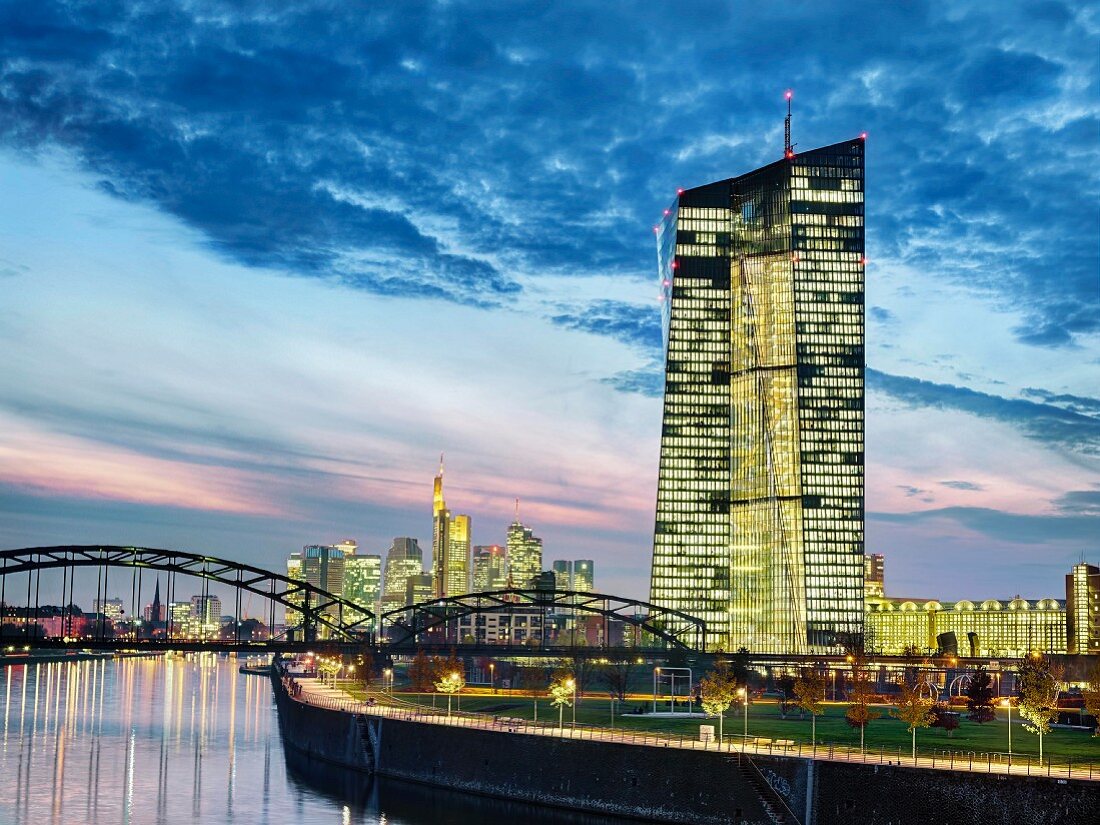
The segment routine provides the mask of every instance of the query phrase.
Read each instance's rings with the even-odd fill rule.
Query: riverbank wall
[[[318,760],[385,776],[488,796],[656,822],[697,823],[752,823],[797,822],[808,825],[926,825],[928,821],[990,825],[1097,825],[1100,808],[1100,783],[1094,782],[925,769],[759,755],[746,765],[734,754],[541,735],[467,727],[331,710],[301,702],[287,692],[278,676],[273,676],[281,731],[288,759]],[[784,801],[787,811],[769,800],[774,793]]]

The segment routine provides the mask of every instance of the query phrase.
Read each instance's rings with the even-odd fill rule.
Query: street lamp
[[[576,718],[576,707],[577,699],[576,682],[574,678],[569,678],[567,681],[567,686],[571,688],[573,693],[572,714],[572,728],[575,732]]]
[[[495,663],[490,662],[489,666],[490,674],[490,682],[491,692],[495,694]]]
[[[1011,699],[1006,697],[1001,702],[1002,706],[1006,708],[1008,713],[1008,744],[1009,766],[1011,766],[1012,747],[1011,726]]]
[[[743,731],[745,744],[747,742],[748,735],[747,730],[747,717],[748,697],[747,686],[738,689],[737,693],[742,698],[744,713],[744,727]]]
[[[383,690],[392,695],[392,682],[393,672],[392,668],[385,668],[383,672],[384,679],[383,684]],[[388,691],[387,688],[387,683],[388,685]]]
[[[653,689],[653,713],[656,714],[657,710],[657,685],[661,669],[659,666],[654,668]]]

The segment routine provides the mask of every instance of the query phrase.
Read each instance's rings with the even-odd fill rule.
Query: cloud
[[[201,232],[212,248],[235,261],[375,292],[487,306],[521,301],[525,280],[545,275],[635,275],[652,267],[645,230],[676,187],[734,175],[776,158],[780,109],[767,92],[779,77],[798,88],[796,134],[802,145],[827,143],[867,127],[872,135],[868,180],[875,244],[884,256],[966,286],[1020,318],[1018,339],[1034,346],[1071,346],[1100,331],[1096,299],[1097,110],[1083,103],[1097,64],[1086,20],[1055,5],[992,8],[985,4],[882,4],[853,17],[826,3],[791,11],[767,5],[744,9],[734,18],[722,5],[677,11],[622,2],[577,6],[402,3],[399,10],[369,14],[323,1],[265,5],[208,1],[185,5],[39,2],[0,12],[0,143],[24,152],[65,151],[115,197],[147,201]]]
[[[873,306],[868,309],[868,313],[872,319],[882,324],[887,324],[896,321],[896,315],[888,309],[877,306]]]
[[[620,372],[608,377],[601,379],[601,382],[613,387],[619,391],[638,394],[654,398],[662,397],[664,389],[664,374],[658,365],[645,368]]]
[[[979,534],[986,540],[1016,545],[1078,544],[1091,549],[1095,544],[1095,536],[1100,534],[1100,513],[1087,512],[1062,515],[1023,515],[986,508],[948,507],[908,513],[868,513],[868,519],[883,523],[905,524],[931,526],[938,522],[954,524]]]
[[[662,337],[660,316],[656,308],[640,306],[609,300],[600,300],[583,307],[552,316],[550,321],[566,328],[610,337],[635,347],[649,354],[657,353],[662,345]]]
[[[883,393],[910,406],[957,410],[1012,425],[1032,439],[1088,456],[1100,456],[1100,418],[1050,404],[1021,399],[1010,399],[948,384],[941,384],[910,377],[892,375],[868,368],[866,372],[868,390]]]
[[[1100,489],[1095,490],[1088,490],[1070,491],[1056,498],[1053,503],[1059,512],[1066,515],[1073,515],[1094,517],[1100,517]]]
[[[956,480],[950,480],[948,481],[940,481],[939,483],[943,486],[958,490],[969,491],[982,491],[986,488],[984,486],[973,482]]]

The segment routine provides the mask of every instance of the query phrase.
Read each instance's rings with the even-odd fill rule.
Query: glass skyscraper
[[[666,377],[650,601],[705,619],[711,648],[777,653],[808,653],[834,650],[863,631],[864,384],[864,141],[857,139],[790,156],[742,176],[682,191],[656,228],[665,325]]]

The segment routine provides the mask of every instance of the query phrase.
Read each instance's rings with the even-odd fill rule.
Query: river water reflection
[[[614,825],[624,820],[579,815],[453,793],[389,780],[372,781],[363,775],[320,764],[287,763],[283,750],[269,681],[263,677],[238,673],[238,660],[207,654],[176,658],[155,657],[7,666],[0,669],[0,825],[41,825],[45,823],[119,824],[134,823],[376,823],[380,825],[421,825],[522,822],[532,825]]]

